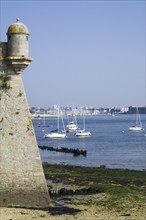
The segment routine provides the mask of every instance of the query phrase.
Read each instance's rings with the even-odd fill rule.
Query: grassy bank
[[[124,209],[126,213],[133,208],[138,209],[141,207],[145,207],[146,203],[146,173],[143,171],[139,171],[123,169],[108,169],[104,167],[96,168],[70,166],[58,165],[44,165],[44,171],[46,179],[49,179],[55,182],[61,182],[65,185],[76,186],[81,188],[84,187],[95,187],[99,189],[99,190],[107,195],[103,201],[94,201],[94,205],[99,205],[105,207],[109,209],[113,209],[120,212]]]

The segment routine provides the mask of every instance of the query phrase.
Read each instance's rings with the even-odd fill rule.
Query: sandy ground
[[[48,211],[36,210],[27,209],[15,208],[0,208],[0,220],[34,220],[32,219],[41,220],[145,220],[146,218],[146,210],[144,206],[143,207],[135,208],[130,208],[132,209],[127,211],[123,210],[119,212],[117,212],[112,210],[108,210],[106,207],[99,205],[103,201],[107,199],[107,195],[103,193],[100,193],[100,194],[84,196],[74,196],[69,198],[55,199],[51,201],[50,207]],[[97,206],[97,202],[98,200],[98,204]]]

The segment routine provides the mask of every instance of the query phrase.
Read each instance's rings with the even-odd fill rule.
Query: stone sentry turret
[[[28,106],[22,79],[21,74],[26,67],[30,65],[31,59],[29,56],[29,44],[28,40],[29,34],[27,27],[17,19],[8,29],[7,34],[7,42],[1,42],[0,45],[0,206],[9,207],[43,208],[47,208],[50,200],[44,175],[36,139]]]

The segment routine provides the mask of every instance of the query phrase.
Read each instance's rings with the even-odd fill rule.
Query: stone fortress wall
[[[11,25],[16,28],[12,30],[10,25],[7,33],[8,37],[8,42],[0,42],[0,73],[4,72],[9,88],[4,88],[0,83],[0,179],[1,177],[0,186],[0,205],[6,207],[8,206],[36,208],[46,208],[49,204],[49,197],[38,148],[27,101],[21,75],[24,69],[30,64],[31,60],[28,56],[29,49],[28,48],[28,42],[21,47],[21,44],[25,44],[24,36],[28,37],[27,29],[26,26],[19,21]],[[11,49],[10,50],[9,39],[13,39],[13,43],[17,44],[19,39],[19,46],[22,48],[17,52],[16,47]],[[22,42],[20,41],[22,36]],[[13,52],[15,49],[15,55]],[[16,37],[16,43],[15,40],[15,35]]]

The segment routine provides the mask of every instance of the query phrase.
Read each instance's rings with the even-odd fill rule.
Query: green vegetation
[[[105,184],[103,183],[114,184],[126,185],[133,186],[131,185],[138,186],[143,186],[146,181],[146,175],[145,171],[141,171],[122,169],[113,169],[90,167],[67,166],[62,165],[43,165],[46,178],[62,181],[62,180],[67,183],[71,183],[77,184],[86,182],[88,183],[92,182],[95,184],[101,184],[99,183]]]
[[[110,209],[113,209],[119,212],[123,210],[127,211],[133,207],[137,208],[143,206],[146,202],[145,190],[146,188],[146,175],[145,171],[139,171],[123,169],[108,169],[103,167],[99,168],[69,166],[59,165],[44,165],[44,171],[46,179],[54,180],[52,181],[57,182],[62,182],[66,185],[74,185],[80,187],[95,187],[99,189],[107,195],[106,199],[102,201],[96,201],[96,205],[101,205]]]
[[[0,72],[0,89],[7,91],[8,90],[11,88],[10,85],[9,80],[10,82],[11,77],[6,74],[5,72],[1,71]]]

